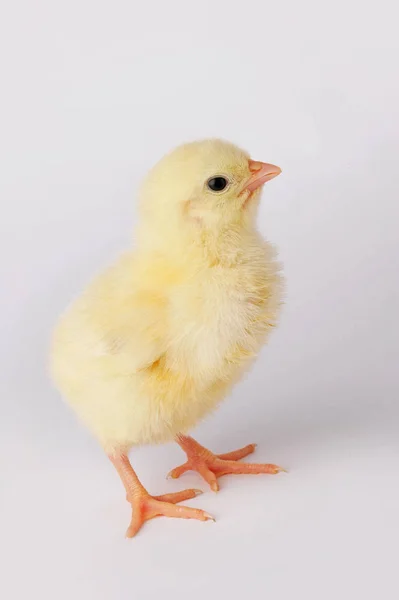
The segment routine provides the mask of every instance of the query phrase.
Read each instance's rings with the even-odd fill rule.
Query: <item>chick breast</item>
[[[125,256],[93,282],[84,293],[63,315],[55,331],[52,350],[52,371],[56,383],[68,402],[108,451],[137,444],[163,442],[171,439],[179,432],[186,432],[217,406],[257,353],[268,332],[274,327],[280,302],[281,279],[269,247],[255,237],[240,254],[240,260],[227,266],[193,262],[192,256],[173,268],[159,258],[150,260],[132,253]]]

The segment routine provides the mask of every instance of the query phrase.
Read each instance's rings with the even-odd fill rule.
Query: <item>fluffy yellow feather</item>
[[[62,316],[55,330],[51,358],[54,379],[62,394],[110,455],[125,453],[134,445],[164,442],[186,433],[217,406],[254,358],[275,324],[281,299],[281,278],[272,247],[262,239],[256,228],[256,216],[261,186],[249,186],[260,163],[254,163],[244,151],[229,143],[219,140],[206,140],[181,146],[162,159],[147,176],[140,192],[139,215],[135,247],[96,278]],[[222,190],[209,189],[209,180],[216,177],[223,178],[227,186]]]

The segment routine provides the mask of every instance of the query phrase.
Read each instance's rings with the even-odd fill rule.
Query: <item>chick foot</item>
[[[216,493],[219,489],[218,478],[224,475],[231,474],[258,474],[262,473],[271,474],[275,474],[286,470],[276,465],[270,464],[238,463],[238,460],[245,457],[254,452],[256,445],[252,444],[240,449],[224,454],[216,455],[202,446],[192,438],[187,436],[178,436],[177,442],[186,453],[188,460],[182,465],[177,467],[170,472],[168,477],[175,479],[184,473],[190,470],[197,471]]]
[[[132,516],[130,524],[126,532],[126,537],[130,538],[135,536],[145,522],[158,516],[201,520],[199,521],[215,520],[209,514],[202,510],[184,506],[177,506],[176,503],[190,499],[202,493],[200,490],[190,489],[180,492],[167,494],[154,497],[145,492],[128,499],[132,506]]]
[[[124,454],[109,457],[119,474],[126,491],[126,498],[132,507],[132,516],[130,524],[126,532],[126,537],[130,538],[135,536],[141,528],[145,522],[158,516],[162,516],[180,518],[202,520],[200,521],[215,520],[209,514],[202,510],[184,506],[175,506],[179,502],[193,498],[202,493],[202,490],[191,489],[159,496],[151,496],[142,485],[130,464],[128,457]]]

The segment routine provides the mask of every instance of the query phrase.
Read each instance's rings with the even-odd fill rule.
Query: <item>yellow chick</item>
[[[137,246],[96,278],[62,316],[55,330],[51,358],[52,373],[57,386],[80,418],[98,439],[118,472],[132,507],[132,518],[126,536],[133,537],[145,521],[159,515],[206,520],[213,518],[200,509],[175,505],[202,492],[192,489],[153,498],[143,487],[129,461],[128,452],[133,446],[175,440],[187,454],[187,462],[169,473],[175,479],[188,470],[196,470],[214,491],[218,490],[218,476],[237,473],[277,473],[283,469],[275,465],[241,463],[237,461],[254,451],[254,444],[223,455],[215,455],[187,435],[198,422],[215,409],[253,360],[275,324],[281,300],[281,279],[272,248],[262,238],[256,228],[256,215],[262,185],[282,172],[277,166],[251,160],[247,153],[234,145],[221,140],[206,140],[180,146],[159,162],[147,176],[140,193],[140,218],[136,233]]]

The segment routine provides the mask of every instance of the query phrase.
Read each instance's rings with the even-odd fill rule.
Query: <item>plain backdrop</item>
[[[1,391],[0,596],[5,599],[112,600],[145,599],[259,598],[316,600],[398,598],[399,454],[398,363],[399,303],[398,34],[394,2],[290,0],[137,2],[130,0],[16,0],[2,6],[1,43]],[[81,426],[53,388],[47,373],[48,342],[56,317],[92,276],[129,244],[136,214],[135,195],[142,176],[167,150],[182,142],[210,136],[224,137],[246,148],[255,159],[280,164],[284,174],[266,186],[259,221],[262,232],[278,246],[287,279],[286,304],[279,327],[253,370],[217,413],[194,432],[201,442],[218,452],[258,441],[256,460],[286,465],[289,475],[223,478],[220,494],[212,494],[193,472],[172,483],[164,475],[184,457],[174,444],[133,451],[131,459],[145,485],[153,494],[199,486],[207,492],[188,504],[206,509],[217,518],[216,524],[160,519],[150,522],[133,541],[123,539],[131,515],[119,480],[97,444]]]

